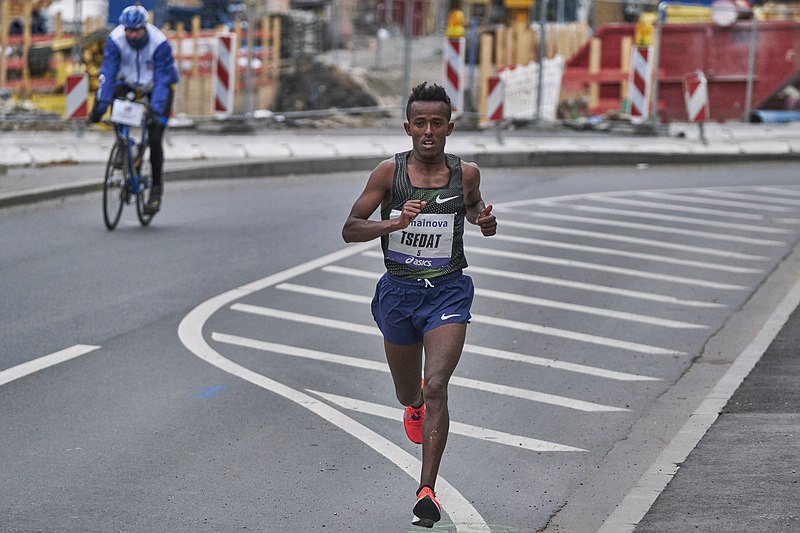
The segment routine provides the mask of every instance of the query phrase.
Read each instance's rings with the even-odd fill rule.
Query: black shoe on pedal
[[[144,207],[144,213],[148,215],[153,215],[157,213],[160,209],[161,205],[161,195],[151,194],[150,198]]]

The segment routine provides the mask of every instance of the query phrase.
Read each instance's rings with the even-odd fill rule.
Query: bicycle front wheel
[[[152,191],[152,173],[149,161],[142,161],[139,168],[140,186],[136,199],[137,216],[142,226],[148,226],[156,214],[146,212],[145,207],[149,201]]]
[[[116,142],[112,148],[106,168],[103,192],[103,212],[105,225],[110,230],[115,229],[121,217],[123,207],[127,199],[128,169],[128,149],[122,143]]]

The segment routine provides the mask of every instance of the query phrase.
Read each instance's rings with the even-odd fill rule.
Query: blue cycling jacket
[[[104,112],[113,101],[115,89],[123,83],[135,88],[150,90],[150,107],[154,113],[162,115],[167,102],[169,86],[178,82],[179,77],[170,45],[165,35],[155,26],[147,24],[148,39],[146,45],[140,50],[135,49],[128,44],[123,26],[119,25],[109,34],[104,50],[104,57],[99,76],[99,85],[97,93],[97,107]]]

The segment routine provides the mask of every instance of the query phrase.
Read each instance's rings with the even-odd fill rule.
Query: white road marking
[[[184,345],[199,358],[228,373],[281,396],[312,412],[356,438],[386,458],[406,473],[416,482],[421,466],[420,461],[392,442],[314,397],[252,371],[225,358],[208,345],[203,336],[203,326],[212,315],[233,301],[276,284],[361,252],[375,244],[365,243],[346,248],[226,292],[203,302],[187,314],[178,327],[179,338]],[[437,492],[447,504],[446,510],[457,530],[474,532],[489,533],[491,529],[472,504],[445,479],[439,476],[437,486]]]
[[[747,286],[722,283],[707,280],[649,272],[588,262],[530,254],[483,248],[465,246],[465,250],[473,254],[507,258],[553,265],[604,272],[626,276],[686,285],[697,286],[713,289],[728,290],[747,290]],[[365,255],[372,253],[367,251]]]
[[[673,250],[691,253],[746,260],[759,260],[768,259],[761,256],[740,253],[700,246],[686,245],[664,241],[627,236],[618,234],[566,228],[541,224],[535,224],[503,220],[504,226],[535,231],[546,232],[599,239]],[[784,243],[776,241],[764,241],[764,246],[779,246]]]
[[[594,226],[604,226],[617,227],[686,236],[708,238],[720,241],[726,241],[765,246],[780,246],[788,244],[782,241],[775,241],[711,232],[665,226],[659,226],[650,224],[606,219],[594,218],[539,211],[528,212],[528,211],[511,210],[510,213],[523,214],[530,217],[584,223]]]
[[[597,533],[627,533],[632,532],[676,473],[679,467],[697,445],[717,418],[731,397],[765,352],[800,303],[800,281],[792,287],[748,345],[743,350],[699,406],[633,488],[605,521]]]
[[[720,200],[684,195],[671,194],[651,191],[639,191],[634,194],[650,198],[664,199],[664,200],[729,207],[745,209],[750,209],[758,211],[781,212],[790,212],[791,208],[736,201]]]
[[[666,210],[672,212],[683,212],[712,215],[717,216],[745,220],[764,220],[764,216],[759,214],[751,213],[746,213],[689,206],[672,203],[668,203],[625,198],[609,195],[597,195],[589,198],[590,200],[600,202],[634,206],[655,209]]]
[[[560,241],[554,241],[507,235],[496,235],[491,238],[495,241],[503,241],[538,246],[550,247],[592,253],[646,260],[656,262],[723,272],[738,273],[759,273],[764,271],[760,269],[741,267],[725,264],[682,259],[677,257],[637,252],[594,246],[577,244]],[[468,237],[479,238],[484,238],[478,231],[467,231],[464,235]]]
[[[631,218],[637,218],[659,220],[682,223],[688,225],[693,225],[714,227],[760,233],[779,234],[793,234],[792,230],[781,228],[736,223],[728,221],[721,221],[683,216],[679,216],[643,211],[611,208],[579,204],[572,204],[561,202],[543,202],[539,205],[550,207],[568,208],[576,211],[623,216]],[[502,213],[507,209],[500,209]]]
[[[716,197],[757,202],[765,202],[800,207],[800,200],[785,198],[781,198],[773,196],[764,196],[753,194],[737,192],[706,189],[697,189],[693,192],[697,194]]]
[[[244,347],[256,350],[276,353],[369,370],[389,373],[388,364],[336,354],[238,336],[214,332],[211,339],[219,342]],[[625,412],[630,410],[581,400],[483,381],[454,376],[450,379],[450,384],[511,397],[587,412]]]
[[[753,189],[760,192],[764,192],[784,195],[787,196],[800,196],[800,191],[789,189],[785,189],[773,187],[763,187],[758,187]]]
[[[0,372],[0,386],[44,369],[64,362],[97,350],[100,346],[78,344],[71,347],[38,358],[7,369]]]
[[[451,420],[449,429],[450,433],[478,439],[493,443],[540,452],[586,452],[587,450],[551,442],[507,433],[490,429],[457,422]],[[345,409],[380,417],[391,420],[402,420],[403,413],[402,409],[328,393],[320,392],[306,389],[308,392],[323,398]]]
[[[469,344],[465,344],[464,352],[514,361],[567,371],[623,381],[649,381],[660,380],[656,378],[607,370],[594,367],[511,352]],[[375,326],[369,326],[315,316],[296,313],[246,304],[237,303],[230,307],[235,311],[246,312],[259,315],[350,332],[382,337],[380,330]]]
[[[525,304],[599,316],[621,320],[646,324],[663,327],[681,329],[704,329],[708,326],[644,315],[637,314],[558,301],[493,290],[476,288],[474,293],[484,297]],[[360,296],[342,292],[296,284],[283,283],[276,286],[277,289],[321,297],[331,298],[358,303],[370,304],[372,297]]]
[[[679,299],[673,296],[629,290],[611,286],[581,282],[517,272],[474,266],[470,266],[465,273],[472,275],[476,274],[514,279],[534,283],[564,287],[574,289],[601,293],[674,305],[702,308],[723,308],[728,306],[714,302],[706,302],[694,300]],[[333,265],[323,267],[323,271],[337,274],[376,280],[383,274]]]

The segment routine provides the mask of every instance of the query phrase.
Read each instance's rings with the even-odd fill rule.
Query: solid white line
[[[702,329],[708,326],[619,311],[604,308],[600,308],[528,296],[505,292],[476,288],[475,294],[484,297],[543,307],[599,316],[626,321],[634,322],[669,328]],[[367,304],[371,303],[372,297],[355,295],[348,293],[296,284],[283,283],[275,287],[279,289],[302,294]]]
[[[569,303],[505,292],[475,288],[475,294],[480,296],[519,303],[587,314],[663,327],[681,329],[703,329],[708,327],[703,325],[633,313]]]
[[[616,287],[562,279],[523,273],[473,266],[469,266],[468,274],[476,274],[521,280],[531,282],[601,293],[668,304],[690,307],[707,308],[725,308],[727,305],[714,302],[706,302],[695,300],[680,299],[673,296],[654,293],[648,293]]]
[[[577,244],[558,241],[553,241],[506,235],[493,235],[492,240],[510,242],[586,252],[645,260],[662,263],[732,273],[759,273],[763,270],[745,267],[739,267],[725,264],[681,259],[676,257],[614,249],[594,246]],[[469,237],[484,238],[478,231],[467,231],[464,235]],[[767,259],[765,256],[760,259]]]
[[[649,208],[654,209],[667,210],[673,212],[686,212],[700,214],[705,214],[730,218],[746,220],[763,220],[764,216],[759,214],[738,212],[688,206],[671,203],[637,200],[607,195],[599,195],[589,198],[594,201]]]
[[[755,245],[774,246],[786,245],[781,241],[775,241],[710,232],[640,223],[569,215],[539,211],[528,212],[516,210],[511,213],[522,214],[530,217],[584,223],[596,225],[625,228],[687,236],[709,238],[716,240],[736,242]]]
[[[465,250],[470,253],[495,257],[502,257],[532,262],[590,270],[660,281],[723,290],[747,290],[747,286],[728,284],[680,276],[675,276],[612,266],[601,264],[544,256],[499,250],[465,246]]]
[[[775,194],[773,193],[781,194],[787,196],[800,196],[800,191],[789,189],[785,189],[773,187],[768,187],[764,186],[762,187],[758,187],[752,190],[761,192],[765,192]]]
[[[507,433],[490,429],[457,422],[450,420],[449,433],[479,439],[485,441],[538,452],[586,452],[587,450],[551,442]],[[401,420],[403,415],[402,409],[337,395],[307,389],[307,392],[317,395],[345,409],[380,417],[391,420]]]
[[[794,206],[800,206],[800,200],[785,198],[772,197],[738,192],[713,190],[709,189],[697,189],[695,192],[702,195],[710,196],[759,202],[764,202]]]
[[[737,208],[776,212],[787,212],[792,211],[790,208],[734,201],[718,200],[689,196],[671,194],[649,191],[641,191],[635,194],[640,196],[691,203],[703,204]]]
[[[546,326],[521,322],[482,315],[473,315],[473,321],[475,322],[524,331],[537,334],[614,348],[652,355],[686,355],[685,352],[643,344],[620,340],[606,337],[587,334]]]
[[[541,224],[535,224],[503,220],[503,225],[505,226],[535,231],[547,232],[605,240],[680,251],[705,255],[747,260],[761,260],[766,258],[749,254],[745,254],[706,247],[680,244],[670,242],[627,236],[618,234],[558,227]],[[784,243],[776,241],[764,241],[764,246],[779,246]]]
[[[736,359],[684,425],[667,445],[659,456],[603,524],[597,533],[623,533],[632,532],[676,473],[678,469],[718,417],[721,411],[744,379],[752,370],[800,303],[800,281],[793,286],[749,344]]]
[[[616,287],[573,281],[524,273],[474,266],[470,266],[466,272],[471,275],[476,274],[514,279],[534,283],[538,283],[607,294],[611,294],[631,298],[689,307],[710,308],[723,308],[728,306],[719,303],[680,299],[667,295],[629,290]],[[332,265],[324,267],[323,271],[349,276],[375,280],[379,279],[382,273],[373,272]]]
[[[253,339],[215,332],[211,336],[215,341],[262,351],[267,351],[297,357],[335,364],[388,373],[390,368],[385,364],[353,357]],[[629,410],[581,400],[483,381],[452,376],[450,384],[478,390],[482,392],[492,392],[498,394],[536,402],[588,412],[620,412]]]
[[[578,204],[571,204],[560,202],[544,202],[540,205],[548,207],[568,208],[576,211],[625,216],[631,218],[640,218],[682,223],[689,225],[695,225],[713,227],[761,233],[780,234],[793,234],[792,230],[781,228],[734,223],[729,221],[721,221],[649,212],[625,209],[610,208]]]
[[[240,298],[276,284],[361,252],[375,244],[364,243],[346,248],[221,294],[202,303],[187,314],[178,327],[179,338],[186,347],[199,358],[231,374],[281,396],[314,413],[362,442],[386,458],[406,473],[416,482],[421,465],[419,460],[392,442],[314,397],[294,389],[260,374],[254,372],[225,358],[208,345],[203,336],[203,326],[212,315],[223,307]],[[437,487],[439,494],[447,504],[446,511],[458,530],[490,533],[490,528],[473,505],[444,478],[439,477]]]
[[[0,372],[0,386],[33,373],[91,352],[100,348],[100,346],[78,344],[71,347],[38,358],[7,369]]]
[[[509,360],[556,369],[623,381],[651,381],[659,379],[639,375],[612,371],[590,366],[571,363],[511,352],[469,344],[465,344],[463,352]],[[368,326],[314,316],[238,303],[231,306],[232,310],[307,324],[350,332],[382,337],[380,330],[375,326]]]

